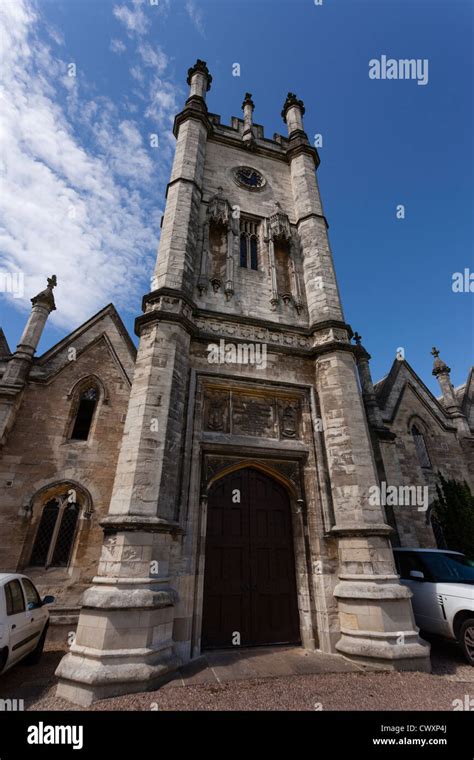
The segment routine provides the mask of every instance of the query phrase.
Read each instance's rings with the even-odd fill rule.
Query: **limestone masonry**
[[[155,688],[176,668],[201,654],[202,647],[294,643],[390,669],[429,669],[429,645],[417,636],[408,589],[400,584],[394,565],[391,545],[434,547],[443,540],[432,509],[437,471],[473,486],[474,386],[472,369],[464,386],[454,390],[447,366],[433,349],[441,396],[436,399],[405,360],[396,358],[387,377],[373,385],[366,348],[344,319],[316,174],[320,157],[303,130],[304,103],[290,92],[281,111],[289,136],[265,137],[263,127],[254,123],[252,95],[245,94],[242,118],[225,125],[206,106],[212,78],[204,62],[198,60],[188,73],[189,97],[174,123],[176,146],[151,293],[143,297],[143,314],[137,318],[138,352],[112,304],[39,357],[34,354],[62,278],[51,277],[45,290],[32,299],[32,310],[17,349],[12,353],[0,330],[0,570],[25,571],[44,593],[55,594],[51,633],[64,637],[77,628],[75,639],[58,668],[58,695],[85,706],[102,697]],[[413,504],[383,505],[368,496],[379,485],[427,487],[428,509]]]

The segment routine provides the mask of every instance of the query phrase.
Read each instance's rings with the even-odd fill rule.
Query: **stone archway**
[[[290,500],[286,489],[275,479],[258,468],[248,466],[230,471],[214,482],[210,489],[208,499],[203,603],[202,648],[240,646],[256,646],[269,644],[300,643],[300,637]]]

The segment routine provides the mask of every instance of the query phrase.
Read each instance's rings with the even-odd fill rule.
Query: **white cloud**
[[[125,5],[114,6],[113,11],[116,18],[123,23],[127,31],[130,36],[139,36],[147,33],[150,23],[150,18],[146,14],[143,8],[144,4],[144,0],[132,0],[132,7]]]
[[[140,42],[137,49],[142,61],[145,66],[155,69],[158,74],[162,74],[168,66],[169,61],[167,56],[160,47],[153,47],[148,43]]]
[[[60,327],[69,329],[76,326],[112,300],[120,308],[134,310],[133,301],[138,299],[153,267],[161,209],[156,204],[156,185],[167,180],[171,147],[167,142],[175,102],[172,83],[153,78],[149,109],[163,133],[165,149],[157,155],[150,149],[144,124],[122,116],[117,105],[106,97],[86,98],[83,93],[89,86],[79,75],[71,81],[67,74],[67,62],[54,58],[48,46],[37,37],[40,19],[24,0],[0,4],[0,24],[4,30],[0,63],[2,74],[0,89],[0,168],[2,183],[0,198],[0,270],[25,273],[25,296],[23,300],[3,295],[13,306],[30,309],[29,298],[45,286],[45,277],[55,273],[59,279],[55,294],[57,309],[50,319]],[[60,95],[66,95],[65,106]]]
[[[126,51],[126,46],[120,39],[114,38],[113,38],[110,43],[110,50],[115,53],[119,54],[119,55]]]
[[[201,10],[196,4],[195,0],[187,0],[186,5],[186,10],[192,22],[200,34],[204,35],[204,26],[203,15]]]

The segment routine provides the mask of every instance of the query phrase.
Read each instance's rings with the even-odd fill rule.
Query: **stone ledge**
[[[340,537],[356,537],[375,536],[379,535],[388,536],[393,532],[393,528],[384,523],[360,525],[355,524],[342,526],[335,526],[331,528],[331,534]]]
[[[398,583],[380,583],[382,584],[364,582],[350,581],[342,581],[335,586],[333,593],[335,597],[341,599],[370,599],[374,600],[387,599],[392,600],[401,599],[406,600],[412,597],[411,591],[406,587]]]
[[[171,591],[159,590],[155,591],[151,589],[127,589],[100,587],[93,586],[84,593],[83,602],[83,610],[91,609],[130,610],[134,610],[141,609],[146,610],[170,607],[174,605],[173,597]]]
[[[134,532],[138,531],[180,534],[184,532],[181,526],[176,522],[169,521],[162,518],[130,514],[122,515],[110,514],[103,519],[99,523],[106,534],[113,532]]]

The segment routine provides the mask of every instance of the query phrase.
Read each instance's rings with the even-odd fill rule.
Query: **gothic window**
[[[241,217],[240,227],[241,231],[240,240],[240,266],[244,268],[248,268],[258,272],[258,222]]]
[[[257,238],[254,236],[250,236],[250,265],[252,270],[258,270],[257,242]]]
[[[33,566],[46,567],[67,567],[70,557],[80,508],[76,500],[71,500],[72,492],[67,492],[63,496],[51,498],[44,506],[38,528],[29,564]]]
[[[240,237],[240,267],[247,267],[247,237],[243,232]]]
[[[432,467],[431,462],[426,444],[424,435],[417,426],[418,425],[414,424],[411,429],[411,433],[413,437],[416,451],[419,462],[421,467],[425,469],[429,469]]]
[[[97,389],[93,384],[81,392],[75,418],[70,438],[76,440],[87,440],[88,438],[94,413],[97,403],[99,394]]]

